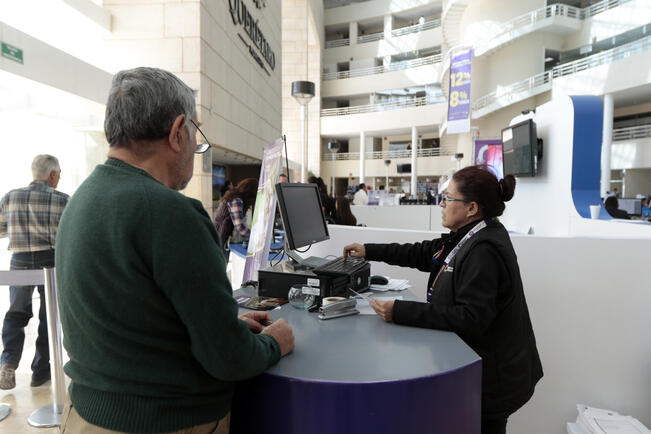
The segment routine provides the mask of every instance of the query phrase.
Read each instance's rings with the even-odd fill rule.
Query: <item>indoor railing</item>
[[[376,32],[376,33],[361,35],[358,36],[357,39],[358,44],[366,43],[380,40],[384,39],[384,32]]]
[[[437,96],[428,96],[415,98],[410,100],[398,101],[394,101],[386,103],[380,103],[365,105],[353,106],[337,108],[322,109],[320,113],[321,117],[346,115],[364,113],[376,112],[393,110],[405,108],[422,106],[426,105],[446,102],[445,98],[441,95]]]
[[[391,150],[389,151],[368,151],[364,153],[365,159],[369,160],[374,159],[411,158],[412,152],[411,150]],[[417,153],[417,157],[426,157],[446,155],[453,155],[456,151],[456,146],[443,147],[418,149]],[[346,153],[334,153],[334,160],[359,160],[360,156],[360,152],[350,152]],[[333,153],[322,153],[322,161],[329,161],[333,160]]]
[[[580,59],[557,66],[552,69],[495,91],[475,100],[472,104],[472,111],[479,110],[501,99],[512,99],[517,93],[529,91],[544,84],[551,84],[552,78],[557,78],[609,63],[627,58],[631,56],[636,55],[651,49],[651,35],[644,38]]]
[[[541,20],[553,17],[562,16],[577,19],[585,19],[621,5],[632,0],[604,0],[600,2],[583,9],[563,4],[554,4],[534,10],[514,18],[501,24],[501,32],[490,35],[490,38],[479,40],[475,47],[476,51],[484,52],[496,47],[513,38],[504,37],[517,30],[532,25]]]
[[[373,75],[403,70],[437,63],[441,62],[441,54],[436,54],[430,56],[404,61],[392,63],[386,66],[382,65],[374,67],[356,69],[344,71],[324,73],[322,76],[323,81],[338,79],[352,78],[362,76]]]
[[[393,30],[391,32],[392,37],[397,37],[405,35],[419,32],[442,26],[441,25],[441,19],[433,19],[435,20],[428,21],[422,24],[418,24],[405,27]]]
[[[330,48],[346,46],[350,45],[350,39],[348,38],[343,38],[345,39],[340,39],[327,41],[325,42],[325,46],[326,48]]]
[[[646,138],[651,137],[651,125],[642,125],[640,126],[613,129],[612,141],[618,141],[635,139]]]
[[[356,3],[361,3],[367,1],[371,1],[369,0],[357,0],[353,1],[349,0],[325,0],[324,3],[324,9],[330,9],[332,8],[345,6]]]

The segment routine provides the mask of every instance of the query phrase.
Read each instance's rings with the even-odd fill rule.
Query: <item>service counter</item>
[[[412,433],[480,433],[481,391],[481,359],[455,333],[401,326],[385,322],[376,315],[356,315],[323,321],[317,318],[317,313],[310,313],[285,304],[279,309],[269,311],[274,319],[285,318],[292,327],[295,338],[295,350],[262,375],[239,384],[234,397],[231,418],[231,433],[281,434]],[[406,299],[416,299],[408,290],[399,293]],[[252,290],[238,289],[235,294],[252,294]]]

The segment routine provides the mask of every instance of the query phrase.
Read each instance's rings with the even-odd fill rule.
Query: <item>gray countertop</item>
[[[274,319],[284,318],[292,327],[295,339],[295,350],[270,369],[266,373],[305,381],[360,382],[398,381],[444,374],[478,361],[480,357],[454,333],[420,328],[402,326],[384,322],[378,315],[357,315],[319,321],[316,314],[294,308],[287,303],[279,309],[269,311]],[[391,296],[402,295],[404,299],[415,299],[409,291],[376,294]],[[247,290],[238,289],[237,293],[252,293]],[[240,308],[241,313],[249,310]]]

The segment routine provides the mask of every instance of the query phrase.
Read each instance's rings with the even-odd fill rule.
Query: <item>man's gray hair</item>
[[[35,180],[47,180],[47,179],[52,171],[60,172],[60,167],[59,162],[57,158],[51,155],[46,154],[42,154],[36,156],[33,160],[31,167],[33,178]]]
[[[186,124],[189,134],[193,133],[190,120],[196,116],[196,104],[193,90],[172,73],[158,68],[141,67],[133,69],[121,71],[114,75],[107,103],[104,126],[106,137],[110,147],[131,147],[131,141],[151,141],[160,139],[167,136],[175,119],[183,113],[186,117]]]

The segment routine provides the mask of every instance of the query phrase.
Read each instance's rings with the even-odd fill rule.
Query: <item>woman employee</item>
[[[442,225],[452,231],[438,239],[412,244],[352,244],[344,247],[344,256],[363,257],[371,261],[381,261],[394,265],[405,266],[431,273],[428,282],[427,303],[408,301],[374,301],[371,305],[384,320],[404,325],[452,331],[456,333],[476,352],[482,357],[482,433],[505,433],[507,418],[531,398],[536,384],[543,374],[525,298],[516,256],[508,234],[503,225],[496,219],[505,209],[505,202],[513,197],[516,179],[510,174],[499,182],[494,175],[478,166],[465,168],[455,173],[442,199]]]

